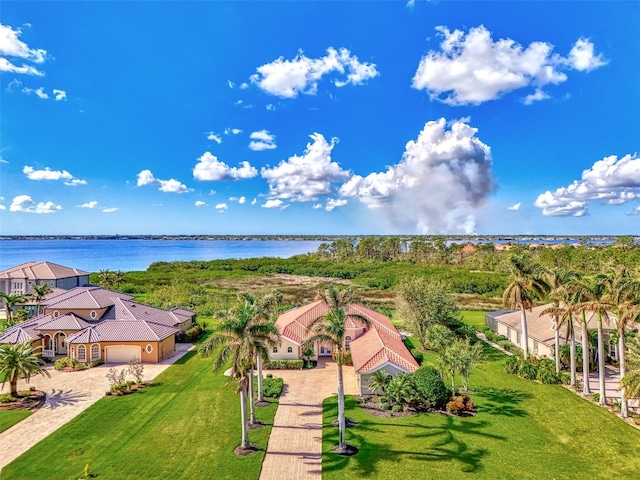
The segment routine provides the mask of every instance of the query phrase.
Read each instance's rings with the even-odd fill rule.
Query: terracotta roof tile
[[[32,261],[0,271],[0,278],[18,278],[38,280],[43,279],[60,279],[72,277],[89,275],[89,273],[84,271],[59,265],[54,263],[45,261],[41,262]]]
[[[67,343],[72,344],[97,342],[100,341],[122,341],[126,342],[139,341],[160,341],[179,332],[179,330],[168,326],[142,320],[107,320],[83,330],[67,339]]]
[[[82,309],[105,308],[114,305],[114,298],[118,298],[127,300],[131,300],[133,297],[129,295],[113,291],[100,287],[91,286],[89,287],[78,287],[74,288],[43,302],[43,305],[50,309]]]

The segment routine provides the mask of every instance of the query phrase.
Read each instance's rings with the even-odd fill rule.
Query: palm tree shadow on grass
[[[533,398],[533,394],[517,390],[512,389],[489,387],[479,388],[475,393],[475,397],[485,398],[486,402],[479,402],[477,409],[479,413],[486,413],[490,415],[499,415],[513,417],[523,417],[528,416],[528,412],[515,406],[524,401]]]
[[[470,426],[467,422],[457,426],[453,419],[449,418],[446,425],[441,427],[431,427],[415,424],[411,425],[370,422],[364,422],[349,431],[348,443],[357,445],[359,449],[358,454],[352,457],[343,457],[332,454],[326,456],[323,465],[323,471],[337,471],[355,463],[355,473],[360,477],[366,477],[378,473],[379,465],[397,463],[406,460],[429,462],[454,461],[460,463],[462,472],[476,472],[483,469],[481,461],[487,454],[489,450],[482,448],[471,448],[461,439],[456,436],[456,432],[481,435],[501,439],[505,438],[477,431],[477,428],[484,427],[484,421]],[[410,428],[418,428],[426,431],[404,435],[408,438],[441,437],[429,446],[425,446],[424,442],[417,443],[414,451],[393,449],[392,445],[373,441],[376,437],[375,432],[382,430],[377,426],[384,426],[386,431],[391,427],[403,429]],[[331,435],[330,441],[334,439],[335,435]]]

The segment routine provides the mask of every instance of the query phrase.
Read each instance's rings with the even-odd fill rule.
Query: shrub
[[[520,367],[520,359],[519,357],[514,355],[507,358],[507,359],[504,366],[504,373],[517,375]]]
[[[518,376],[526,379],[533,380],[537,379],[538,369],[536,363],[528,361],[523,361],[520,365],[518,371]]]
[[[302,369],[304,365],[304,360],[273,360],[265,363],[265,368],[268,369],[279,370],[298,369]]]
[[[203,329],[200,325],[196,325],[186,331],[186,338],[187,336],[189,342],[194,342],[198,340],[204,333]]]
[[[595,393],[591,395],[591,396],[594,402],[599,403],[600,399],[600,395],[599,393]]]
[[[402,406],[397,404],[396,404],[391,407],[391,411],[395,413],[402,412]]]
[[[561,382],[560,376],[555,370],[555,366],[554,362],[550,359],[542,359],[537,362],[538,364],[538,369],[536,379],[544,384],[557,384]]]
[[[280,396],[283,390],[284,382],[282,378],[275,377],[271,376],[267,376],[263,381],[263,393],[265,397],[276,398]]]
[[[426,402],[436,409],[442,409],[446,404],[449,398],[449,391],[436,369],[428,366],[421,366],[413,375],[413,380],[417,394]]]
[[[447,412],[455,415],[460,415],[464,410],[465,412],[465,406],[462,402],[451,401],[446,404],[446,410]]]
[[[17,399],[9,394],[4,394],[0,395],[0,403],[8,403],[15,402],[18,400]]]
[[[384,410],[389,410],[391,407],[389,403],[385,401],[381,401],[380,404],[380,408]]]

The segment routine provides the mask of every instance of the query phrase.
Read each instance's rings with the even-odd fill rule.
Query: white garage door
[[[121,345],[116,346],[110,346],[106,347],[106,363],[127,363],[136,356],[139,360],[141,357],[141,346]]]

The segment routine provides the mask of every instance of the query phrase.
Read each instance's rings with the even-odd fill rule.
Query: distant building
[[[526,311],[528,338],[528,351],[538,356],[553,358],[555,350],[555,341],[554,320],[550,315],[541,313],[553,304],[534,306],[531,311]],[[521,322],[521,310],[500,310],[494,312],[490,312],[485,315],[485,323],[494,333],[505,336],[512,343],[521,348],[523,344]],[[611,312],[608,316],[611,320],[609,326],[605,323],[603,327],[605,335],[605,345],[609,344],[608,339],[611,331],[615,329],[615,315]],[[597,329],[597,317],[595,312],[587,312],[587,330]],[[582,331],[580,319],[574,317],[575,335],[577,345],[581,345]],[[560,327],[560,346],[569,342],[565,336],[566,327]],[[616,356],[616,347],[612,345],[608,353],[612,357]]]
[[[47,284],[52,292],[56,294],[80,286],[89,285],[89,273],[84,271],[59,265],[48,261],[37,262],[32,261],[0,271],[0,291],[12,295],[24,295],[27,302],[19,307],[28,310],[32,316],[38,312],[38,307],[33,299],[28,297],[34,292],[33,286]],[[3,305],[1,308],[3,312],[7,309]],[[45,298],[50,298],[50,294]]]

